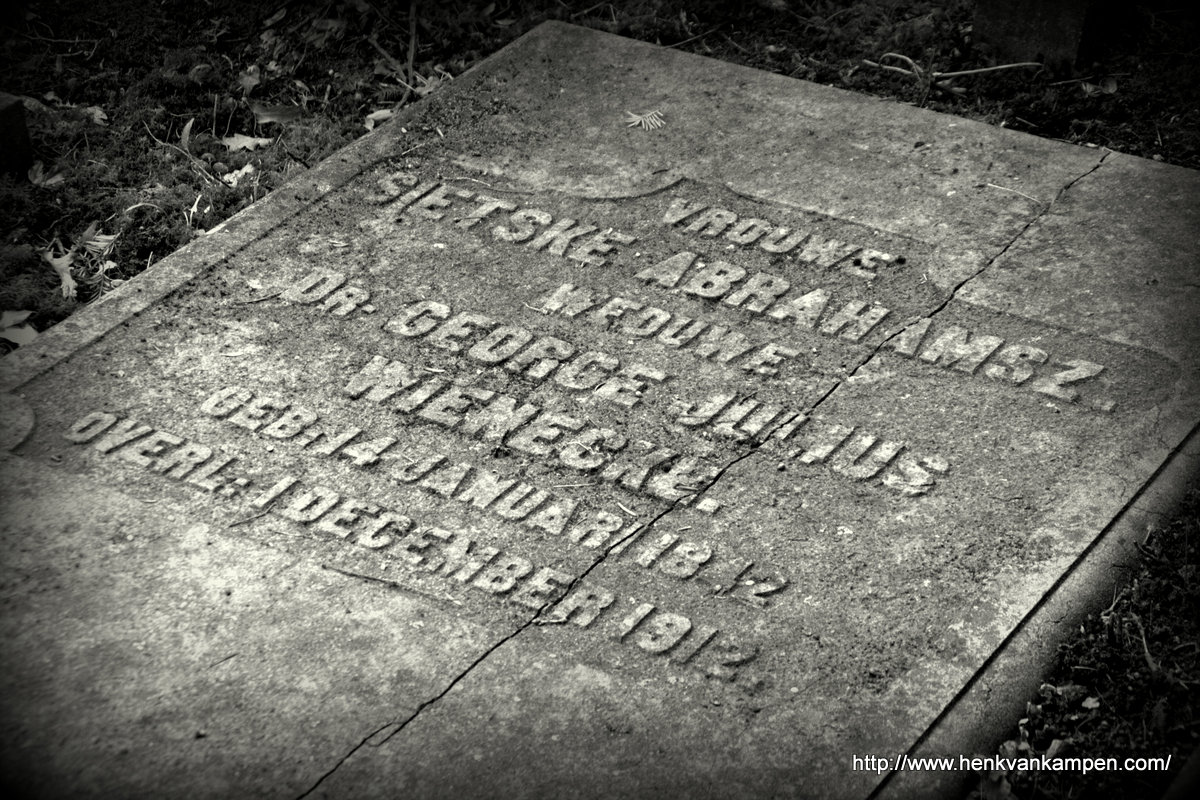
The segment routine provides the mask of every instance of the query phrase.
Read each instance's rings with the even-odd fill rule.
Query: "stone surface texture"
[[[943,776],[888,775],[860,759],[987,745],[977,698],[981,676],[1019,674],[1036,660],[1020,631],[1056,631],[1038,609],[1079,606],[1102,567],[1086,556],[1112,540],[1199,420],[1200,175],[1106,151],[1078,148],[559,24],[546,24],[386,125],[1,362],[4,525],[1,769],[11,787],[48,796],[331,797],[782,797],[953,796],[960,784]]]

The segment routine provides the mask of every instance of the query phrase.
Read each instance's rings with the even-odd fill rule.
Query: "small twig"
[[[1146,663],[1152,674],[1156,674],[1160,671],[1160,667],[1153,658],[1149,650],[1144,628],[1138,616],[1131,613],[1130,617],[1138,628],[1143,646],[1144,658]]]
[[[740,51],[744,53],[748,53],[748,50],[737,43],[730,37],[726,34],[722,34],[723,38],[731,45]]]
[[[666,46],[668,49],[682,46],[689,43],[705,37],[719,30],[720,26],[718,26],[706,32],[674,44]]]
[[[1013,189],[997,185],[991,183],[987,183],[986,186],[997,189],[1017,194],[1041,205],[1041,201],[1029,195],[1018,190]]]
[[[638,512],[632,510],[628,508],[622,504],[618,502],[617,504],[620,509],[626,513],[632,516],[638,516]]]
[[[1015,68],[1030,67],[1044,68],[1042,64],[1037,62],[1020,62],[962,71],[946,72],[931,71],[927,74],[909,57],[896,53],[884,53],[877,61],[863,60],[864,65],[913,77],[924,85],[927,93],[930,88],[961,96],[966,91],[961,87],[954,87],[948,80],[958,77],[983,74]],[[908,69],[881,63],[888,58],[900,60],[908,65]]]
[[[309,163],[306,160],[295,154],[288,148],[285,147],[284,149],[287,155],[294,160],[299,163],[307,169],[311,168]]]
[[[900,60],[908,64],[911,72],[919,78],[923,75],[921,68],[910,58],[901,54],[891,52],[883,54],[880,58],[881,63],[884,59],[891,58]]]
[[[378,583],[428,598],[436,600],[446,600],[457,606],[462,606],[462,601],[447,593],[439,596],[390,579],[376,577],[339,568],[323,562],[320,567],[336,572],[345,576]]]
[[[368,36],[367,41],[386,59],[389,64],[397,73],[404,74],[405,64],[394,57],[385,49],[379,43],[375,35]]]
[[[588,14],[596,9],[597,9],[610,4],[605,2],[601,2],[581,11],[571,14],[571,20]]]
[[[410,6],[409,21],[410,33],[407,57],[407,73],[408,83],[413,84],[415,77],[415,69],[414,64],[416,47],[417,21],[418,0],[411,0]],[[401,106],[407,100],[412,90],[410,86],[406,91],[405,95],[401,98]]]
[[[226,662],[240,654],[234,653],[209,665],[209,668],[212,668]]]
[[[1036,62],[1019,62],[984,68],[970,70],[951,72],[935,72],[931,74],[933,78],[938,79],[951,78],[970,75],[982,74],[1015,68],[1032,67],[1043,68],[1043,64]]]
[[[282,294],[282,290],[276,290],[276,291],[262,296],[241,301],[238,301],[238,304],[250,304],[260,302]]]
[[[869,66],[909,76],[920,78],[920,75],[904,68],[885,65],[879,63],[864,59],[863,63]]]
[[[266,515],[270,512],[269,508],[259,513],[230,523],[226,528],[231,528],[253,521]]]
[[[320,564],[324,568],[346,576],[384,584],[399,588],[408,588],[397,582],[389,579],[380,578],[346,570],[327,564]]]
[[[468,181],[477,183],[491,188],[492,184],[486,182],[481,180],[465,176],[447,176],[439,175],[438,178],[444,181]]]
[[[185,150],[177,146],[159,139],[152,133],[144,121],[143,125],[149,136],[157,143],[175,150],[181,154],[190,161],[194,169],[207,181],[215,185],[229,187],[224,182],[212,176],[207,170],[207,165],[202,161]]]
[[[1125,596],[1125,591],[1123,590],[1114,593],[1114,598],[1111,604],[1104,610],[1099,615],[1102,619],[1112,613],[1115,609],[1117,605]]]
[[[1089,75],[1080,78],[1070,79],[1053,82],[1046,84],[1048,86],[1055,86],[1068,84],[1088,82],[1092,81],[1096,77],[1093,75]],[[1110,73],[1108,77],[1126,77],[1131,73]]]

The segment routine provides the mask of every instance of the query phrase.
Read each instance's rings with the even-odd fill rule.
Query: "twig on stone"
[[[259,513],[245,518],[243,518],[227,524],[227,528],[232,528],[252,521],[260,518],[266,515],[270,512],[270,508]]]
[[[238,301],[238,304],[248,304],[257,303],[277,296],[281,294],[283,290],[279,290],[266,294],[259,297],[251,298],[246,300]]]
[[[1038,199],[1020,191],[990,183],[987,183],[986,186],[1000,190],[1017,194],[1041,205],[1042,203]]]

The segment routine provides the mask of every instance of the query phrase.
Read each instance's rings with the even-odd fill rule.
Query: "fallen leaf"
[[[419,85],[413,87],[413,91],[420,97],[425,97],[434,91],[447,81],[452,80],[454,77],[444,70],[435,67],[436,74],[431,77],[422,76],[418,74],[416,77]]]
[[[263,22],[264,27],[269,27],[281,21],[285,16],[287,12],[286,6],[281,8],[274,14]]]
[[[61,285],[62,294],[64,298],[76,298],[76,283],[71,275],[71,269],[74,259],[73,252],[69,251],[61,256],[54,256],[49,248],[40,251],[42,258],[52,267],[59,277]]]
[[[83,109],[83,111],[94,123],[102,126],[106,126],[108,121],[107,115],[99,106],[88,106]]]
[[[1101,704],[1099,698],[1091,696],[1084,699],[1081,704],[1084,709],[1093,710],[1099,708]]]
[[[111,249],[118,234],[102,234],[97,232],[99,228],[98,223],[93,223],[80,239],[79,244],[83,246],[89,252],[98,257],[103,257]]]
[[[365,118],[364,127],[369,131],[373,130],[376,124],[382,122],[386,121],[393,117],[395,112],[391,109],[381,109],[368,114]]]
[[[237,187],[240,180],[250,176],[255,172],[255,168],[253,164],[247,164],[238,170],[227,173],[221,179],[227,184],[232,187]]]
[[[30,311],[5,311],[0,314],[0,328],[8,328],[22,323],[34,312]]]
[[[187,73],[190,80],[196,83],[202,83],[211,73],[214,67],[210,64],[200,63],[193,66]]]
[[[1052,759],[1058,757],[1064,750],[1067,744],[1067,742],[1061,739],[1056,738],[1051,741],[1044,754],[1046,758]]]
[[[219,140],[229,151],[246,150],[254,150],[259,147],[264,147],[273,143],[274,138],[253,137],[242,134],[237,134]]]
[[[46,174],[42,163],[39,159],[30,168],[27,174],[28,178],[32,184],[45,188],[53,186],[63,182],[64,178],[61,172],[55,174],[51,176]]]
[[[190,138],[192,129],[195,119],[191,118],[185,125],[180,137],[180,146],[185,152],[189,152]]]
[[[38,333],[30,324],[0,328],[0,337],[20,346],[28,344],[34,341],[37,337]]]
[[[252,65],[238,74],[238,82],[242,89],[244,96],[249,94],[253,88],[261,83],[261,71],[258,65]]]
[[[48,106],[35,98],[28,96],[19,96],[26,110],[32,113],[46,113],[50,110]]]
[[[287,124],[296,120],[302,116],[302,110],[296,106],[268,106],[251,100],[250,107],[255,117],[257,124],[261,125],[271,123]]]
[[[1081,90],[1088,97],[1093,97],[1102,94],[1115,94],[1117,90],[1117,84],[1114,78],[1108,77],[1101,81],[1099,85],[1085,81],[1080,83]]]

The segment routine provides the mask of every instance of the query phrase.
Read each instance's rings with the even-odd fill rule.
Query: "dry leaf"
[[[271,123],[287,124],[296,120],[302,116],[302,110],[296,106],[268,106],[251,100],[250,107],[255,117],[257,124],[261,125]]]
[[[656,110],[638,115],[632,112],[626,112],[625,122],[628,127],[639,127],[645,130],[657,129],[665,126],[665,121],[660,111]]]
[[[259,147],[264,147],[273,143],[274,139],[272,138],[253,137],[242,134],[237,134],[219,140],[230,152],[243,149],[251,151]]]
[[[364,126],[368,131],[372,131],[376,124],[382,122],[389,120],[396,113],[391,109],[381,109],[368,114],[365,119]]]
[[[238,77],[238,82],[242,89],[244,96],[249,94],[255,87],[261,83],[261,71],[258,65],[253,65],[240,73]]]
[[[107,115],[99,106],[89,106],[83,109],[83,113],[85,114],[95,123],[102,126],[106,126],[108,121]]]
[[[99,234],[99,222],[93,222],[81,237],[78,243],[98,258],[104,257],[112,247],[118,234]]]
[[[5,311],[0,316],[0,337],[18,345],[30,344],[38,335],[36,330],[30,324],[22,324],[33,313],[30,311]]]
[[[247,164],[239,170],[230,172],[220,178],[228,185],[237,188],[239,181],[250,176],[255,172],[255,168],[253,164]]]
[[[41,160],[34,162],[26,175],[32,184],[45,188],[53,186],[63,182],[64,178],[61,172],[55,174],[51,176],[46,174]]]
[[[213,67],[211,64],[203,63],[198,63],[191,68],[188,72],[188,79],[196,83],[202,83],[212,73]]]
[[[1067,744],[1066,740],[1055,738],[1051,742],[1044,754],[1046,758],[1054,758],[1059,757],[1064,750]]]
[[[1084,709],[1093,710],[1099,708],[1101,704],[1099,699],[1093,696],[1089,696],[1083,700],[1081,704]]]
[[[61,256],[54,256],[51,250],[48,248],[41,251],[42,258],[52,267],[60,278],[62,295],[66,298],[76,298],[76,283],[71,275],[71,269],[74,259],[74,253],[70,251]]]
[[[191,118],[185,125],[180,137],[180,147],[186,152],[190,152],[189,146],[191,133],[194,122],[194,118]]]

